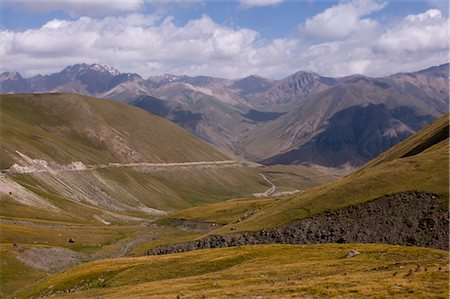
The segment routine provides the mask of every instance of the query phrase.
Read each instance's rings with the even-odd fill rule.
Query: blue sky
[[[324,75],[341,76],[357,73],[376,76],[402,71],[411,71],[448,61],[448,12],[447,1],[433,0],[402,1],[360,0],[328,1],[311,0],[299,1],[268,0],[161,2],[149,0],[96,1],[76,0],[57,1],[51,0],[20,1],[3,1],[1,5],[0,29],[2,36],[0,47],[0,71],[17,70],[26,76],[57,71],[67,65],[81,62],[109,64],[122,71],[137,72],[145,76],[168,73],[197,75],[201,74],[233,78],[254,74],[275,78],[280,78],[299,70],[311,70]]]

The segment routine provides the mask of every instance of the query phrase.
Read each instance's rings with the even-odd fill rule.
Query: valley
[[[448,111],[448,83],[449,65],[445,64],[410,73],[400,73],[378,78],[356,75],[335,78],[322,76],[312,72],[300,71],[279,80],[273,80],[254,75],[234,80],[204,76],[171,75],[153,76],[146,79],[136,73],[123,73],[107,65],[91,64],[77,64],[64,68],[61,72],[43,76],[39,75],[25,79],[19,73],[5,73],[0,76],[0,92],[7,93],[32,92],[71,92],[110,99],[136,106],[168,119],[181,126],[201,139],[245,160],[256,161],[266,165],[303,165],[354,170],[394,145],[416,132],[430,122]]]
[[[387,0],[236,0],[232,1],[126,0],[4,0],[0,7],[0,299],[275,299],[450,298],[450,83],[449,2],[436,0],[403,1]]]
[[[438,118],[441,107],[435,103],[428,117],[417,118],[418,114],[401,107],[404,98],[399,97],[390,104],[351,105],[338,100],[334,88],[343,91],[346,99],[358,99],[362,87],[322,86],[315,96],[312,91],[305,95],[304,103],[288,112],[280,108],[239,112],[240,117],[253,118],[243,139],[236,143],[250,150],[254,146],[261,153],[267,149],[271,160],[265,165],[256,162],[261,159],[246,160],[247,155],[230,154],[231,146],[208,144],[171,121],[129,104],[68,93],[1,94],[0,201],[0,253],[2,261],[0,271],[1,297],[12,298],[47,297],[106,298],[120,294],[130,298],[217,297],[240,297],[257,293],[263,296],[298,294],[308,297],[340,295],[363,297],[368,295],[414,297],[426,294],[449,295],[444,286],[448,273],[448,114]],[[296,142],[290,130],[296,121],[287,118],[302,113],[318,121],[320,101],[325,101],[330,112],[322,116],[326,126],[309,121],[297,128],[302,135],[320,128],[321,133],[292,152],[270,157],[284,141],[276,138],[277,124],[285,124],[284,137]],[[378,153],[370,147],[381,142],[388,149],[355,171],[355,167]],[[270,93],[260,105],[272,105],[276,93]],[[351,138],[359,145],[345,145],[338,140]],[[270,82],[265,82],[257,92],[267,92]],[[363,123],[368,124],[362,132],[351,132]],[[379,136],[394,137],[388,142],[380,141]],[[222,116],[212,113],[211,117],[219,123]],[[276,131],[266,131],[269,122]],[[357,252],[356,256],[346,257],[350,252]],[[235,98],[238,107],[244,102]]]

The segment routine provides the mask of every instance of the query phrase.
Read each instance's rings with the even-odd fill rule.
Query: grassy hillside
[[[0,132],[2,139],[0,150],[0,166],[7,169],[14,163],[34,169],[32,173],[7,173],[1,176],[0,204],[2,208],[1,217],[41,219],[87,223],[99,223],[95,216],[112,223],[123,221],[125,217],[116,217],[116,212],[127,217],[151,218],[163,211],[171,211],[206,203],[211,203],[235,197],[250,196],[256,192],[264,192],[268,184],[259,175],[257,170],[239,165],[185,167],[181,166],[164,169],[155,169],[151,167],[109,167],[107,163],[124,163],[139,162],[162,163],[230,160],[226,156],[171,122],[140,109],[111,101],[71,94],[1,95],[0,102],[1,113]],[[82,161],[89,168],[76,171],[55,171],[75,161]]]
[[[168,212],[186,208],[197,205],[221,201],[236,197],[251,196],[256,192],[261,192],[268,188],[267,184],[254,168],[238,167],[191,169],[179,169],[151,172],[143,172],[135,169],[115,168],[54,174],[48,173],[22,174],[8,175],[8,179],[22,186],[28,193],[39,197],[42,202],[49,203],[61,212],[52,211],[46,206],[41,206],[37,203],[23,204],[20,200],[21,194],[14,191],[10,195],[6,192],[0,192],[0,215],[4,217],[54,220],[100,224],[93,216],[97,215],[110,222],[123,222],[124,216],[132,216],[147,219],[155,218],[158,214],[149,212],[144,208],[150,208]]]
[[[394,246],[350,244],[342,245],[330,244],[297,246],[291,245],[266,245],[207,250],[172,255],[97,261],[75,267],[46,279],[31,290],[21,293],[17,298],[27,298],[31,296],[54,296],[68,298],[196,298],[240,298],[250,296],[302,297],[317,298],[338,296],[343,297],[399,297],[403,298],[448,297],[448,254],[443,251],[429,249]],[[350,250],[357,250],[361,254],[351,258],[344,258]]]
[[[236,221],[250,211],[254,211],[263,207],[271,205],[276,203],[273,198],[258,199],[248,198],[233,199],[212,204],[207,204],[182,210],[169,215],[169,218],[184,219],[186,220],[212,222],[226,224]],[[337,179],[332,170],[320,170],[298,165],[276,165],[258,168],[259,172],[269,179],[277,188],[274,193],[275,197],[280,197],[278,191],[281,191],[281,195],[291,192],[300,192]]]
[[[222,233],[239,231],[256,231],[264,228],[277,226],[289,223],[295,220],[309,217],[323,212],[369,201],[390,194],[409,191],[422,191],[431,192],[439,195],[444,206],[448,204],[449,186],[448,133],[448,114],[380,156],[358,171],[340,180],[308,190],[301,194],[282,199],[259,210],[250,217],[236,224],[226,226],[218,229],[214,233]],[[422,151],[416,151],[419,147]],[[414,155],[407,154],[414,152]]]
[[[86,164],[102,164],[110,162],[152,162],[156,163],[227,160],[228,158],[213,148],[169,121],[137,108],[120,103],[72,94],[19,94],[15,95],[1,95],[0,99],[1,119],[0,133],[2,137],[2,142],[0,154],[0,168],[8,168],[17,158],[16,149],[34,159],[53,160],[61,164],[66,164],[73,161],[81,161]]]
[[[188,240],[199,237],[198,233],[187,232],[172,226],[156,226],[150,223],[165,214],[194,206],[216,203],[234,198],[251,197],[270,188],[270,184],[260,175],[261,168],[244,166],[240,164],[178,165],[168,167],[145,165],[112,166],[107,164],[139,162],[164,163],[200,161],[223,161],[229,158],[171,122],[136,108],[110,101],[70,94],[41,94],[37,95],[1,95],[0,100],[1,115],[0,124],[0,166],[3,170],[0,176],[0,253],[2,262],[0,268],[0,298],[32,284],[55,270],[49,266],[62,263],[58,269],[66,269],[65,261],[74,259],[77,263],[104,258],[141,254],[148,249],[147,244],[159,245],[178,240]],[[330,177],[305,177],[313,173],[305,171],[303,176],[277,170],[270,178],[274,180],[281,192],[295,189],[297,184],[304,182],[304,186],[322,182]],[[14,163],[33,169],[30,173],[4,171]],[[66,165],[79,160],[89,166],[85,169],[69,169]],[[43,268],[35,265],[29,261],[41,261]]]

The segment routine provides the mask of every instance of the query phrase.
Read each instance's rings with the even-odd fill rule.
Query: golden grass
[[[0,106],[2,113],[0,132],[3,139],[0,166],[6,169],[13,161],[16,149],[33,158],[37,157],[62,163],[66,163],[78,160],[88,164],[99,164],[107,162],[133,162],[129,155],[123,155],[123,143],[129,147],[124,150],[132,149],[147,162],[178,162],[227,160],[226,156],[180,127],[169,121],[138,108],[109,100],[102,100],[74,94],[17,94],[13,95],[1,95]]]
[[[22,263],[15,258],[15,254],[17,254],[17,250],[12,247],[12,244],[0,244],[0,298],[4,298],[16,291],[28,287],[39,280],[45,277],[46,273],[27,266]],[[21,248],[28,248],[26,245]]]
[[[169,219],[172,218],[195,221],[210,222],[226,224],[236,221],[247,212],[271,205],[275,203],[275,199],[233,199],[222,202],[186,209],[171,214]]]
[[[233,232],[242,231],[256,231],[264,228],[278,226],[289,223],[295,220],[312,216],[327,210],[337,209],[366,202],[387,195],[401,192],[414,191],[431,192],[440,195],[443,205],[448,205],[449,187],[449,174],[448,170],[449,160],[449,147],[447,139],[431,147],[422,153],[405,158],[389,160],[382,163],[366,167],[342,179],[309,190],[301,194],[282,199],[275,205],[271,205],[258,211],[255,215],[237,224],[233,224]],[[217,234],[231,232],[231,224],[213,231]]]
[[[261,208],[270,206],[277,203],[279,199],[267,198],[237,198],[216,203],[203,205],[178,211],[169,215],[167,219],[170,223],[170,218],[226,224],[231,223],[236,221],[249,212],[255,211]],[[332,175],[316,169],[300,165],[273,165],[275,166],[261,167],[257,168],[259,172],[265,175],[276,187],[276,192],[284,191],[305,190],[337,179]]]
[[[37,270],[25,265],[15,257],[20,254],[18,249],[13,247],[14,243],[24,250],[29,248],[62,247],[78,252],[82,261],[87,261],[118,256],[131,256],[144,255],[149,247],[167,243],[171,240],[189,240],[190,234],[172,227],[158,226],[127,225],[95,226],[66,223],[37,221],[31,222],[24,222],[19,220],[15,223],[0,223],[0,284],[1,288],[0,299],[29,286],[36,284],[37,280],[47,275],[45,271]],[[75,243],[68,243],[69,238],[75,239]]]
[[[326,245],[263,245],[204,250],[186,253],[158,256],[97,261],[73,267],[65,272],[51,277],[29,291],[22,293],[18,298],[40,295],[57,295],[72,290],[66,298],[174,298],[178,296],[183,298],[239,298],[251,296],[276,297],[303,297],[312,298],[335,297],[388,297],[407,298],[448,297],[448,252],[431,249],[372,244],[328,244]],[[358,250],[360,255],[347,259],[346,254],[351,250]]]

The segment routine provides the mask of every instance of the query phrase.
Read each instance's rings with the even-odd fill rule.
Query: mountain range
[[[233,297],[245,297],[264,287],[263,295],[294,294],[285,287],[310,285],[304,296],[329,295],[319,288],[325,284],[337,285],[342,294],[367,296],[373,285],[380,285],[380,276],[385,278],[377,295],[383,296],[400,285],[406,290],[396,294],[403,298],[434,294],[438,297],[447,297],[448,272],[442,270],[448,268],[448,113],[378,156],[348,176],[337,180],[321,168],[298,165],[261,166],[254,163],[240,163],[166,119],[133,106],[115,101],[68,93],[1,94],[0,151],[0,242],[2,265],[0,269],[0,297],[11,298],[49,297],[94,298],[122,297],[127,298],[196,297],[229,295]],[[255,104],[245,117],[257,118],[253,133],[259,133],[265,123],[276,126],[282,118],[289,117],[303,107],[308,108],[312,98],[320,103],[320,94],[331,94],[323,98],[332,116],[322,140],[337,140],[353,129],[356,137],[371,140],[369,132],[398,126],[394,119],[400,119],[412,129],[423,124],[414,122],[415,116],[395,107],[409,102],[399,91],[393,104],[375,101],[383,92],[372,97],[359,88],[344,86],[342,96],[355,102],[364,95],[374,103],[343,107],[331,96],[338,85],[302,99],[304,106],[291,106],[291,111],[269,110],[262,114]],[[359,290],[342,283],[342,275],[356,285],[363,284]],[[413,103],[425,106],[418,98]],[[291,104],[266,104],[280,107]],[[169,253],[174,255],[143,257]],[[199,252],[182,252],[205,248]]]
[[[401,73],[378,78],[356,75],[338,78],[324,77],[312,72],[301,71],[280,80],[275,80],[254,76],[234,80],[201,76],[171,75],[155,76],[145,79],[136,73],[122,73],[112,67],[98,64],[77,64],[67,67],[58,73],[23,78],[18,72],[7,72],[0,75],[0,93],[13,93],[69,92],[111,99],[139,107],[171,120],[206,141],[245,159],[269,165],[276,164],[295,164],[318,165],[328,167],[358,167],[417,131],[431,121],[448,111],[449,97],[449,63],[413,73]]]

